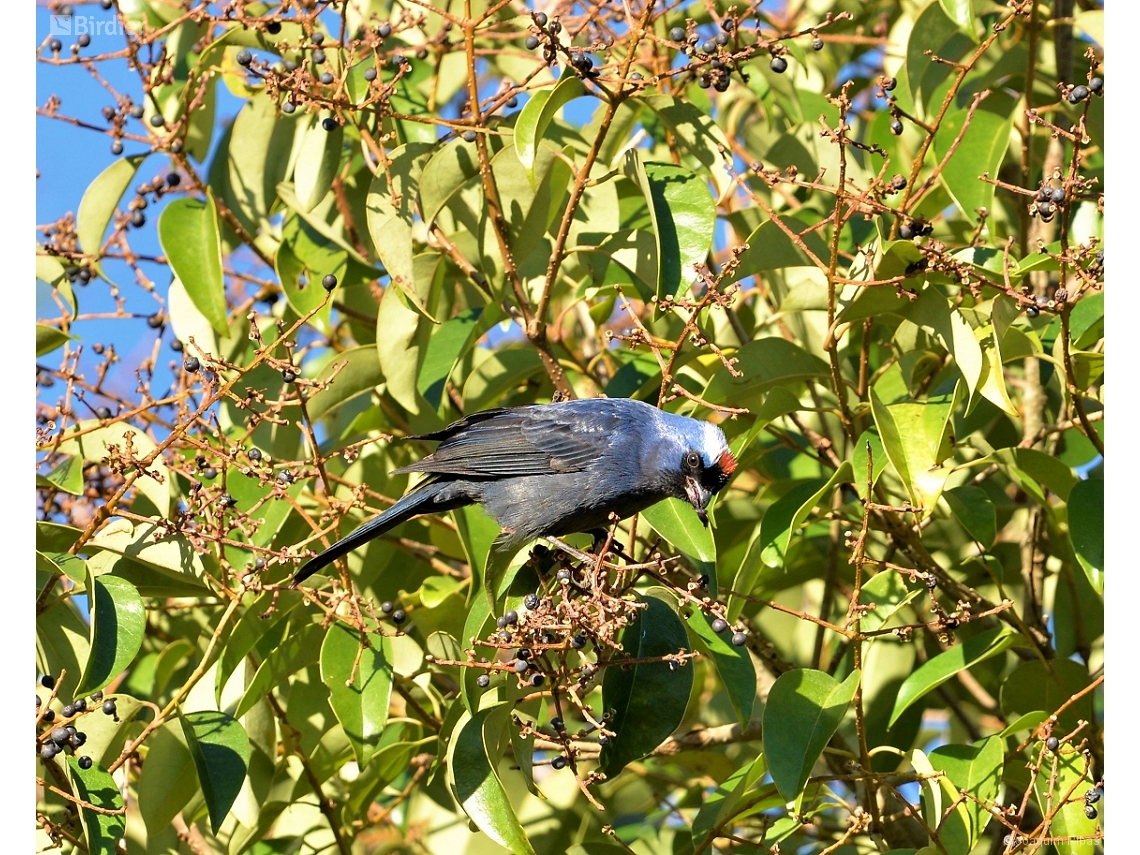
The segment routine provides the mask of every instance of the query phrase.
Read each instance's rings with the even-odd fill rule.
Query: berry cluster
[[[79,698],[61,707],[58,712],[51,705],[55,700],[56,678],[50,674],[40,677],[40,685],[50,692],[47,703],[37,694],[36,702],[37,712],[37,750],[43,763],[48,763],[60,754],[75,754],[87,741],[87,735],[74,724],[84,716],[95,712],[98,705],[104,715],[111,716],[118,723],[117,706],[114,698],[104,699],[103,692],[97,691],[87,698]],[[90,756],[80,755],[77,762],[81,769],[90,769],[94,764]],[[41,730],[39,725],[48,725]]]

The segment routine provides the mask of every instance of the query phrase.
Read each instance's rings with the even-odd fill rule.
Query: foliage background
[[[99,768],[114,770],[138,800],[127,798],[129,844],[146,849],[426,845],[430,852],[469,832],[453,818],[457,795],[482,830],[522,850],[560,851],[572,842],[590,851],[616,847],[601,825],[619,815],[617,838],[656,851],[714,846],[729,852],[730,838],[702,838],[697,831],[821,848],[836,842],[865,846],[872,835],[964,852],[981,837],[985,804],[1030,794],[1014,824],[1026,833],[1044,816],[1048,833],[1064,838],[1095,833],[1083,796],[1099,775],[1099,765],[1080,776],[1083,746],[1100,754],[1099,716],[1067,741],[1058,766],[1032,713],[1049,713],[1099,675],[1099,598],[1058,597],[1054,583],[1096,589],[1098,566],[1073,536],[1073,470],[1096,462],[1075,427],[1050,434],[1039,444],[1062,468],[1011,449],[1026,435],[1026,419],[1003,418],[1001,386],[1022,418],[1042,364],[1040,425],[1096,416],[1100,394],[1096,248],[1084,237],[1101,228],[1092,210],[1104,181],[1087,189],[1084,222],[1068,197],[1050,228],[1030,216],[1031,197],[991,191],[978,180],[977,158],[995,157],[1008,183],[1036,191],[1041,175],[1017,176],[1017,147],[986,145],[1018,131],[1020,116],[1013,101],[971,119],[979,147],[967,136],[939,177],[911,198],[945,154],[935,135],[932,155],[910,168],[925,135],[908,118],[900,139],[888,131],[892,112],[874,92],[879,71],[850,32],[913,15],[927,24],[903,68],[920,79],[929,73],[921,47],[961,59],[970,53],[969,24],[946,26],[955,3],[852,7],[856,20],[821,29],[825,50],[810,51],[810,33],[786,43],[792,67],[784,77],[768,70],[769,54],[744,51],[749,83],[734,79],[728,98],[712,100],[685,73],[667,74],[661,89],[683,96],[665,107],[648,102],[598,149],[597,181],[583,193],[577,249],[550,283],[550,305],[538,315],[552,321],[566,309],[544,369],[537,327],[524,339],[527,305],[540,309],[543,277],[562,209],[527,188],[531,176],[500,163],[495,182],[510,194],[502,230],[516,254],[531,249],[514,282],[495,240],[495,220],[471,216],[488,208],[486,184],[471,172],[482,149],[526,156],[521,134],[554,148],[537,147],[541,187],[567,186],[586,156],[596,101],[572,102],[567,121],[548,122],[527,99],[552,90],[555,101],[579,94],[577,77],[553,90],[547,77],[520,93],[523,118],[480,124],[475,144],[450,138],[430,188],[420,179],[417,207],[438,210],[441,236],[455,245],[429,274],[391,253],[404,243],[406,224],[419,249],[432,246],[409,211],[385,209],[386,177],[374,184],[351,129],[270,135],[289,121],[270,111],[246,127],[269,137],[270,156],[246,146],[176,163],[187,183],[157,199],[150,192],[146,224],[127,228],[132,190],[154,168],[164,177],[161,153],[141,173],[103,179],[78,224],[61,223],[48,242],[78,266],[101,265],[106,278],[84,288],[38,249],[37,275],[55,293],[45,292],[36,317],[76,337],[67,342],[37,329],[38,375],[55,386],[40,386],[37,671],[67,675],[59,697],[113,688],[122,714],[113,726],[81,715],[97,765],[89,777],[56,759],[41,775],[85,803],[119,809]],[[707,744],[626,768],[612,783],[594,787],[610,811],[600,815],[564,772],[543,779],[557,750],[568,748],[584,778],[597,733],[563,744],[550,705],[532,698],[517,708],[539,722],[537,770],[546,803],[525,797],[509,765],[527,760],[531,746],[525,729],[505,720],[506,705],[480,709],[472,670],[423,660],[423,652],[458,660],[483,603],[494,615],[537,588],[536,569],[483,565],[493,528],[476,513],[410,527],[350,560],[354,585],[309,595],[337,623],[299,605],[301,594],[273,590],[293,565],[291,548],[348,513],[348,500],[382,508],[404,488],[384,473],[418,453],[380,434],[424,431],[454,416],[500,402],[545,401],[560,384],[580,394],[673,395],[675,385],[715,406],[751,411],[725,423],[744,470],[716,508],[715,540],[682,515],[642,521],[635,554],[649,557],[655,531],[688,560],[652,582],[686,597],[699,571],[711,572],[732,621],[749,635],[747,669],[738,650],[707,634],[718,607],[689,608],[689,637],[671,617],[677,600],[645,599],[664,640],[705,655],[676,670],[646,662],[633,679],[668,675],[662,698],[637,716],[639,692],[608,692],[630,717],[621,734],[640,732],[645,753],[675,730],[708,728]],[[859,81],[853,90],[852,137],[877,143],[909,180],[905,193],[840,194],[838,209],[853,216],[836,244],[837,269],[823,277],[773,222],[817,223],[836,209],[837,148],[819,140],[818,111],[833,128],[838,113],[823,97],[841,70]],[[711,229],[708,186],[733,189],[717,165],[707,126],[696,132],[707,109],[743,145],[742,177],[758,154],[769,169],[795,163],[782,193],[750,175],[720,209],[721,224]],[[385,676],[374,696],[323,700],[359,650],[344,625],[392,632],[378,603],[393,598],[411,614],[408,636],[376,641],[374,673]],[[150,88],[179,135],[186,74],[250,95],[237,60],[241,37],[195,64],[189,34],[170,82]],[[904,711],[895,704],[901,679],[946,644],[985,653],[969,670],[939,660],[952,679]],[[562,597],[563,589],[547,580],[554,601],[566,606],[592,634],[590,661],[612,655],[607,633],[632,616],[626,605],[594,598]],[[173,335],[197,345],[193,351],[221,383],[268,393],[254,408],[284,423],[263,419],[250,433],[240,395],[190,416],[217,389],[166,351]],[[116,835],[115,814],[78,811],[50,790],[41,806],[45,829],[83,837],[96,848]],[[890,819],[883,783],[829,752],[806,780],[829,737],[864,768],[898,773],[901,798],[925,794],[920,815],[928,829]],[[1064,259],[1069,298],[1035,316],[1007,315],[1062,284],[1045,255],[1033,257],[1034,239],[1078,234]],[[1015,50],[966,70],[966,94],[998,82],[1017,95]],[[348,196],[378,210],[355,244],[330,200],[337,166]],[[1062,173],[1067,188],[1076,178],[1102,178],[1097,125],[1103,102],[1057,108],[1068,123],[1088,104],[1091,158]],[[498,775],[476,775],[472,784],[452,775],[443,739],[449,725],[469,760],[506,758]],[[900,76],[899,108],[925,121],[940,102],[935,81],[926,87]],[[888,207],[924,214],[935,223],[924,255],[911,242],[890,243],[906,218],[885,217]],[[496,98],[499,70],[522,78],[519,46],[483,55],[484,98]],[[867,439],[877,435],[878,498],[886,508],[864,515],[859,500]],[[671,315],[645,306],[691,282],[693,262],[710,264],[703,290]],[[1058,102],[1054,79],[1079,80],[1087,63],[1059,76],[1048,53],[1048,40],[1036,65],[1040,104]],[[123,113],[130,151],[167,150],[172,137]],[[958,599],[1011,597],[1012,609],[959,626]],[[684,24],[685,13],[665,12],[655,24],[661,72],[676,63],[671,26]],[[364,129],[375,137],[387,129],[395,143],[430,143],[439,133],[415,121]],[[1057,687],[1025,672],[1076,652],[1082,668]],[[871,642],[860,634],[885,618],[912,626],[909,645]],[[297,349],[266,348],[248,342],[247,312],[257,310],[263,341],[272,344],[281,330],[296,327]],[[875,187],[876,156],[847,148],[857,193]],[[405,270],[404,300],[378,301],[375,272]],[[906,785],[930,753],[910,753],[946,742],[933,767],[948,773],[937,783]],[[560,653],[549,664],[550,688],[569,686],[582,662]],[[339,277],[332,313],[320,305],[323,292],[298,286],[332,271]],[[645,340],[682,345],[665,381]],[[1064,371],[1050,369],[1054,341],[1091,355]],[[817,710],[824,725],[809,737],[773,731]],[[836,348],[824,347],[829,318],[858,322]],[[942,492],[947,498],[922,530],[902,502],[926,507]],[[744,285],[731,316],[702,297]],[[952,455],[954,464],[969,464],[934,485],[926,469]],[[520,701],[510,679],[498,678],[484,700]],[[1059,317],[1093,318],[1078,336],[1055,335]],[[397,98],[431,88],[424,64],[412,59],[412,87]],[[989,230],[974,235],[972,201],[989,202]],[[865,749],[894,744],[906,759],[870,762]],[[1041,131],[1030,164],[1061,158]],[[655,568],[627,571],[615,581],[648,594],[644,575]],[[215,145],[224,137],[199,110],[194,131]],[[911,720],[909,732],[882,731],[890,707]],[[440,100],[439,114],[465,128],[458,98]],[[775,690],[773,678],[795,665],[798,693]],[[997,347],[1017,347],[1002,379],[992,371]],[[934,593],[889,564],[936,574]],[[403,334],[408,348],[369,351],[373,340]],[[151,546],[149,520],[163,517],[176,525]],[[511,16],[502,30],[520,43],[529,21]],[[640,347],[630,350],[606,344],[606,325]],[[498,331],[492,324],[515,307],[524,324]],[[848,606],[869,588],[877,608],[862,614]],[[76,113],[105,133],[94,99]],[[801,10],[801,30],[820,23],[827,8]],[[638,154],[618,156],[629,134],[645,132]],[[683,325],[692,313],[721,358]],[[857,694],[845,677],[871,654]],[[218,227],[192,176],[211,186]],[[991,820],[984,837],[998,846],[1008,828]],[[175,439],[137,475],[152,443]],[[253,168],[258,179],[235,194],[234,178]],[[435,114],[409,96],[398,112]],[[322,443],[321,466],[305,451],[304,438]],[[299,384],[281,380],[285,360],[298,367]],[[84,223],[115,221],[84,242]],[[253,38],[254,55],[269,59],[267,37]],[[514,810],[504,809],[495,792],[500,776]],[[63,429],[80,422],[79,437],[62,447]],[[180,274],[185,292],[166,290],[170,271]],[[924,295],[915,302],[895,295],[895,284]],[[118,623],[115,632],[98,631],[101,612]],[[872,342],[860,380],[860,339]],[[1009,263],[1001,250],[1005,234],[1016,236]],[[372,729],[354,739],[352,713]],[[395,174],[416,174],[409,151]],[[329,800],[322,811],[311,794],[315,782]],[[707,12],[687,10],[711,36]],[[1075,395],[1058,383],[1059,375],[1078,380]],[[286,294],[268,310],[256,297]],[[748,701],[750,678],[766,705]],[[709,416],[686,399],[670,405]],[[825,780],[829,772],[854,777],[849,784]],[[89,625],[85,596],[94,595],[94,623]],[[1048,816],[1058,795],[1074,801]],[[306,80],[299,92],[329,94]],[[462,89],[462,73],[451,70],[451,87]],[[734,266],[729,248],[747,241]],[[392,64],[381,67],[380,84],[392,78]],[[671,244],[667,222],[683,225]],[[967,98],[951,114],[970,116]]]

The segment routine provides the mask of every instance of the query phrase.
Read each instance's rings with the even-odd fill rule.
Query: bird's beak
[[[708,526],[707,506],[713,494],[708,490],[697,480],[693,478],[687,478],[685,482],[685,491],[687,500],[694,508],[698,517],[704,526]]]

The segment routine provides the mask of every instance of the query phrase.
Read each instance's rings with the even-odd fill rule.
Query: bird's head
[[[706,422],[695,422],[701,427],[682,454],[680,466],[684,497],[694,508],[703,525],[708,525],[707,507],[713,495],[723,488],[735,470],[737,463],[720,428]]]

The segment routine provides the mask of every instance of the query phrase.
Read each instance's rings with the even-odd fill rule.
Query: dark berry
[[[236,501],[233,496],[227,493],[223,493],[219,497],[218,501],[220,506],[224,509],[236,505]]]
[[[406,612],[401,609],[396,609],[391,616],[393,622],[398,625],[403,624],[407,618]]]
[[[597,741],[600,746],[604,746],[610,742],[610,737],[603,733],[599,735]]]
[[[390,36],[392,31],[390,24],[384,23],[377,29],[377,33],[382,39]]]
[[[105,120],[110,121],[115,117],[116,111],[114,107],[108,105],[103,107],[101,112]]]
[[[532,610],[537,608],[540,602],[539,597],[533,593],[529,593],[524,599],[524,606],[528,609]]]
[[[113,716],[117,713],[116,702],[114,699],[110,699],[103,701],[102,710],[105,715]]]
[[[171,153],[176,155],[181,153],[183,149],[183,145],[180,140],[176,140],[170,144],[169,149]]]
[[[742,631],[739,631],[734,633],[731,639],[732,645],[738,647],[743,646],[747,643],[748,637],[746,633]]]
[[[150,119],[150,123],[153,127],[160,128],[165,125],[165,120],[163,114],[155,113]]]
[[[1054,204],[1059,205],[1063,204],[1065,201],[1065,191],[1063,187],[1053,189],[1050,195],[1050,199]]]
[[[722,20],[720,25],[723,31],[728,32],[732,32],[735,28],[735,22],[732,18],[727,18]]]
[[[729,41],[729,36],[725,33],[720,33],[715,36],[714,40],[717,46],[726,46]]]
[[[133,104],[129,109],[129,114],[134,118],[139,119],[143,117],[144,113],[144,106],[141,104]]]
[[[41,675],[40,682],[41,686],[49,690],[53,689],[56,685],[56,681],[55,677],[49,674]]]
[[[530,667],[528,662],[524,659],[516,659],[513,665],[514,672],[521,674],[525,673]]]
[[[61,715],[65,718],[69,718],[75,715],[76,711],[74,705],[68,704],[63,707],[61,711]]]
[[[512,609],[505,613],[504,617],[506,620],[508,625],[515,625],[518,621],[518,612]]]
[[[815,38],[811,43],[811,46],[814,51],[820,51],[824,48],[824,44],[823,40],[819,38]]]
[[[110,148],[112,155],[119,155],[123,153],[124,149],[123,143],[119,140],[114,140]]]
[[[312,57],[313,62],[317,64],[325,63],[326,56],[323,50],[318,49],[313,52]]]
[[[1091,92],[1098,95],[1102,94],[1103,88],[1103,79],[1099,77],[1093,77],[1089,82],[1088,87]]]
[[[162,327],[164,323],[164,319],[162,313],[155,313],[147,317],[147,326],[153,329],[158,329]]]
[[[557,732],[561,732],[565,730],[565,725],[564,720],[560,717],[556,717],[551,719],[550,724],[553,729]]]
[[[1095,804],[1102,798],[1102,791],[1096,788],[1090,788],[1085,795],[1085,800],[1087,804]]]
[[[236,54],[236,60],[239,65],[246,66],[252,65],[253,57],[252,53],[247,49],[243,48]]]
[[[907,178],[900,174],[895,174],[891,180],[891,187],[896,191],[902,190],[907,186],[908,182]]]
[[[88,756],[85,755],[78,758],[78,765],[81,769],[86,770],[90,769],[92,767],[93,763],[92,759]]]
[[[267,32],[272,35],[280,34],[282,27],[281,23],[277,21],[271,21],[267,23],[266,28]]]
[[[565,756],[559,755],[552,759],[551,763],[551,767],[556,770],[561,770],[567,766],[568,762]]]
[[[723,618],[716,618],[711,624],[712,632],[719,634],[728,629],[728,623]]]
[[[1068,101],[1072,104],[1076,104],[1088,98],[1089,94],[1089,88],[1083,85],[1078,85],[1071,90],[1068,96]]]
[[[897,80],[892,77],[888,77],[883,79],[882,84],[884,90],[889,92],[894,90],[897,85]]]
[[[80,47],[86,47],[90,45],[91,41],[90,34],[85,33],[78,35],[77,42]]]
[[[50,761],[58,754],[61,749],[53,742],[47,742],[49,743],[44,743],[40,749],[40,756],[45,761]]]
[[[769,64],[772,71],[778,74],[784,73],[787,69],[788,65],[787,60],[783,57],[774,57]]]
[[[534,20],[537,26],[541,28],[545,28],[548,23],[548,17],[546,13],[542,12],[537,12],[534,17]]]
[[[541,673],[536,673],[531,676],[530,681],[530,685],[536,688],[542,686],[545,682],[545,676]]]
[[[890,131],[893,135],[900,136],[903,132],[903,125],[900,119],[896,118],[890,122]]]
[[[517,107],[518,103],[517,97],[512,95],[507,100],[504,105],[508,108],[512,108]]]
[[[583,634],[579,634],[572,637],[571,642],[572,647],[579,650],[584,649],[587,643],[587,639]]]
[[[320,45],[324,43],[325,37],[324,33],[320,31],[316,31],[311,35],[311,40],[314,45]]]
[[[708,89],[711,85],[711,78],[707,75],[702,75],[698,80],[698,86],[703,89]]]
[[[716,52],[717,45],[713,39],[707,39],[701,44],[701,49],[704,53],[711,54]]]
[[[477,135],[474,130],[467,130],[463,132],[462,137],[465,142],[472,143],[476,141]]]
[[[571,578],[571,574],[568,569],[562,568],[557,572],[556,576],[556,580],[560,582],[569,582]]]
[[[331,85],[334,81],[334,76],[329,72],[325,72],[320,75],[320,82],[325,85]]]
[[[282,470],[277,474],[276,479],[279,483],[286,484],[292,484],[294,480],[293,474],[288,470]]]
[[[56,744],[61,745],[69,741],[71,734],[65,727],[56,727],[50,735],[51,741]]]
[[[292,101],[287,101],[283,103],[281,108],[283,113],[288,114],[294,113],[296,109],[296,105]]]
[[[62,49],[62,42],[58,39],[52,39],[49,43],[49,47],[50,51],[54,54],[58,54]]]
[[[114,0],[100,0],[101,7],[105,10],[109,10],[113,8],[114,4]]]
[[[339,127],[339,123],[334,117],[327,117],[322,120],[322,127],[327,132],[333,132]]]
[[[481,688],[487,688],[490,684],[490,678],[487,674],[483,674],[478,677],[476,681],[477,685]]]
[[[1057,752],[1060,746],[1060,742],[1058,738],[1054,736],[1049,736],[1046,741],[1046,746],[1049,751],[1055,753]]]
[[[1037,206],[1037,211],[1040,216],[1045,219],[1051,218],[1054,213],[1054,208],[1052,202],[1040,202]]]
[[[905,240],[911,240],[916,236],[916,232],[914,228],[911,224],[905,223],[900,225],[898,233],[900,239]]]
[[[80,747],[87,742],[87,737],[85,733],[78,732],[71,735],[68,743],[74,750]]]
[[[55,711],[51,709],[48,709],[44,711],[42,718],[43,722],[49,723],[55,720]]]
[[[376,80],[377,76],[377,71],[375,67],[368,67],[363,73],[364,79],[370,82]]]
[[[202,477],[208,480],[212,480],[218,476],[218,471],[215,467],[211,466],[207,466],[202,472]]]
[[[106,407],[100,407],[96,409],[96,417],[102,420],[107,420],[112,418],[112,414],[110,409]]]
[[[507,625],[507,621],[505,616],[500,616],[496,621],[497,628],[501,629],[505,629]]]
[[[146,216],[142,210],[136,210],[132,213],[130,221],[132,226],[136,228],[140,228],[144,226],[146,222]]]
[[[391,601],[383,601],[380,606],[381,611],[386,615],[390,615],[395,609],[394,603]]]
[[[533,657],[533,652],[528,648],[521,648],[515,652],[515,658],[521,660],[528,661]]]
[[[290,370],[286,369],[281,372],[281,376],[283,381],[288,384],[295,382],[296,376],[294,372]]]
[[[1031,305],[1026,308],[1026,315],[1031,318],[1037,317],[1040,313],[1039,308],[1035,305]]]
[[[1097,818],[1098,812],[1096,808],[1091,804],[1086,804],[1084,811],[1086,817],[1091,820]]]
[[[725,92],[729,88],[730,80],[726,75],[717,79],[713,84],[714,89],[719,92]]]
[[[248,450],[248,458],[252,461],[260,461],[262,458],[262,454],[259,448],[253,447]]]
[[[686,38],[686,32],[684,28],[678,26],[671,29],[669,33],[669,36],[672,41],[679,42],[684,42]]]
[[[536,35],[531,34],[526,37],[524,44],[527,50],[535,50],[539,46],[540,40]]]
[[[200,363],[197,357],[191,356],[187,356],[183,362],[183,369],[189,373],[196,373],[200,368]]]

